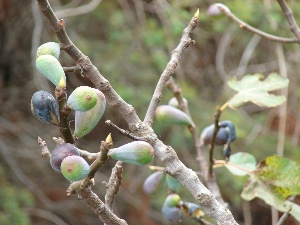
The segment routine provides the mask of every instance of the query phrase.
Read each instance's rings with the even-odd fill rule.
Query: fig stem
[[[141,141],[146,141],[145,138],[136,136],[131,133],[127,130],[125,130],[119,127],[113,123],[109,120],[107,120],[106,119],[105,124],[110,126],[120,133],[121,134],[134,140]]]

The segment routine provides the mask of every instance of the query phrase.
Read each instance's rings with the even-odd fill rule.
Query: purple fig
[[[148,143],[144,141],[135,141],[124,145],[117,148],[110,149],[108,153],[108,157],[125,162],[130,164],[139,165],[144,165],[150,163],[152,160],[154,155],[154,151],[151,145]]]
[[[45,91],[41,90],[34,93],[31,100],[31,110],[34,116],[42,122],[47,124],[51,124],[58,125],[59,123],[59,115],[56,101],[54,97],[49,93]]]
[[[172,125],[191,125],[192,123],[191,119],[190,118],[187,114],[180,110],[172,106],[166,105],[162,105],[158,107],[157,108],[155,112],[156,120],[157,118],[158,122],[164,123]]]
[[[97,96],[97,102],[96,104],[93,108],[89,110],[84,112],[78,111],[75,112],[75,129],[74,133],[77,138],[81,138],[82,137],[94,129],[94,128],[98,123],[104,113],[106,104],[106,100],[104,94],[100,91],[98,89],[94,89]]]
[[[161,171],[157,171],[148,176],[144,182],[143,187],[144,192],[149,195],[154,193],[158,188],[161,180],[163,179],[164,175]]]
[[[90,169],[89,165],[83,158],[79,156],[73,155],[74,156],[69,156],[64,159],[61,164],[61,171],[64,177],[70,181],[78,181],[83,179],[86,178],[90,171]]]
[[[59,145],[51,152],[50,163],[53,169],[58,172],[61,172],[61,164],[64,159],[69,156],[75,155],[79,156],[80,154],[78,150],[75,146],[75,145],[69,143],[65,143],[60,145]]]

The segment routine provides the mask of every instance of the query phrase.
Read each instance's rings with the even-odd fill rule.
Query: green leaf
[[[289,211],[289,212],[296,220],[300,222],[300,206],[290,201],[281,199],[275,196],[273,192],[268,188],[268,186],[261,181],[255,176],[251,176],[248,181],[249,182],[245,184],[241,197],[245,200],[249,201],[257,197],[265,201],[266,203],[267,204],[272,206],[278,210],[278,211],[285,212]]]
[[[252,102],[262,107],[273,107],[281,105],[282,103],[286,101],[286,96],[270,94],[267,92],[280,89],[288,86],[289,80],[286,78],[282,77],[275,73],[271,73],[268,77],[264,79],[263,75],[260,74],[246,75],[239,81],[235,79],[228,80],[228,86],[238,92],[228,101],[228,105],[233,108],[237,108],[241,106],[247,102]]]
[[[179,181],[175,178],[174,178],[168,174],[166,176],[166,181],[169,188],[170,189],[175,192],[178,193],[179,190],[181,185]]]
[[[229,171],[235,175],[240,176],[248,175],[249,173],[255,170],[257,162],[254,156],[248,153],[244,152],[238,152],[236,153],[231,155],[228,163],[225,164],[225,166]]]
[[[270,189],[280,198],[284,199],[289,196],[296,195],[300,194],[300,166],[295,162],[285,158],[279,156],[273,155],[275,156],[270,156],[261,162],[259,164],[255,172],[255,175],[266,184],[267,184]]]

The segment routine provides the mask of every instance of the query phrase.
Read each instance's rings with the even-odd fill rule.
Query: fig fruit
[[[63,87],[67,86],[66,85],[66,79],[64,71],[59,61],[52,55],[40,55],[36,60],[36,66],[39,72],[41,73],[56,86]]]
[[[61,172],[61,164],[62,162],[66,157],[74,155],[79,156],[80,154],[78,150],[75,146],[75,145],[69,143],[65,143],[60,145],[59,145],[51,152],[50,163],[53,169],[58,172]]]
[[[80,111],[84,112],[89,110],[93,108],[96,105],[97,101],[97,95],[95,89],[88,86],[82,86],[78,87],[72,92],[67,101],[67,106],[72,109],[76,111]]]
[[[173,222],[178,221],[180,221],[182,218],[182,212],[178,205],[178,204],[180,200],[180,196],[176,194],[172,194],[168,195],[163,204],[162,209],[162,213],[165,219]]]
[[[105,97],[103,93],[97,89],[95,89],[95,92],[97,96],[97,102],[95,106],[91,109],[89,110],[84,112],[78,111],[75,112],[75,129],[74,133],[77,138],[80,138],[84,136],[88,133],[93,130],[100,120],[104,113],[106,105],[106,101]]]
[[[55,42],[48,42],[43,44],[37,49],[37,53],[36,58],[37,58],[42,55],[51,55],[55,57],[57,59],[59,59],[60,51],[60,44]]]
[[[172,106],[176,108],[179,108],[179,104],[177,99],[178,98],[174,97],[170,99],[168,103],[168,105]],[[183,98],[183,102],[187,105],[188,103],[187,99]]]
[[[143,187],[144,192],[149,195],[154,193],[158,188],[160,183],[164,176],[164,175],[161,171],[157,171],[148,176],[144,182]]]
[[[204,217],[205,213],[201,208],[200,206],[194,203],[186,202],[184,202],[181,207],[181,208],[183,212],[186,216],[191,217],[196,220],[199,221]]]
[[[215,140],[215,144],[218,145],[230,144],[232,142],[236,139],[236,135],[235,128],[232,122],[230,121],[223,121],[219,123],[220,128],[219,129]],[[201,131],[200,140],[205,144],[210,144],[213,134],[215,125],[213,124],[203,129],[202,133]]]
[[[154,151],[151,145],[148,143],[144,141],[135,141],[124,145],[117,148],[110,149],[107,154],[110,158],[122,161],[130,164],[139,165],[144,165],[150,163],[152,160],[154,155]]]
[[[51,124],[58,125],[59,123],[59,114],[56,101],[54,97],[49,93],[45,91],[41,90],[34,93],[31,100],[31,110],[34,116],[42,122],[47,124]]]
[[[223,14],[221,10],[219,9],[222,8],[225,12],[230,13],[230,9],[228,7],[221,3],[216,3],[211,5],[210,5],[207,11],[207,15],[210,16],[219,16]]]
[[[87,177],[90,171],[90,169],[89,165],[82,157],[74,155],[70,156],[69,156],[64,159],[61,164],[61,171],[64,177],[70,181],[78,181],[83,179]]]
[[[172,106],[168,105],[162,105],[156,108],[155,114],[157,121],[163,123],[171,125],[192,125],[192,122],[190,118],[187,114],[180,110]]]

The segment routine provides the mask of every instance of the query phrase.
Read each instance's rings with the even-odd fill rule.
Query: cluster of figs
[[[180,182],[176,179],[167,174],[166,174],[161,171],[155,171],[146,178],[143,185],[143,189],[145,193],[149,195],[153,195],[161,190],[163,186],[167,185],[170,193],[165,199],[161,209],[163,217],[167,220],[172,222],[176,222],[181,221],[184,215],[197,221],[197,222],[201,222],[201,221],[205,214],[201,207],[195,203],[187,202],[183,201],[177,193],[179,192],[181,186]]]
[[[100,120],[104,113],[106,104],[105,96],[100,90],[87,86],[79,86],[69,96],[64,107],[68,108],[75,111],[75,127],[73,136],[77,139],[81,138],[93,130]],[[81,157],[79,149],[73,144],[68,143],[64,143],[59,145],[51,152],[50,163],[54,170],[62,173],[65,178],[71,181],[78,181],[86,178],[90,172],[90,166],[85,159]],[[53,42],[49,42],[42,45],[37,49],[36,66],[39,72],[43,75],[57,87],[66,88],[66,77],[62,66],[59,61],[60,49],[60,44]],[[116,148],[110,149],[107,155],[109,158],[118,160],[135,165],[144,165],[151,162],[154,155],[154,151],[152,147],[149,143],[142,141],[135,141]],[[60,118],[59,107],[56,98],[48,92],[43,90],[39,90],[33,94],[31,101],[31,110],[34,116],[43,123],[60,126]]]

